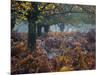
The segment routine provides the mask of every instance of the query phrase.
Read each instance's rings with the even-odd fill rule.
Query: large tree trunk
[[[31,50],[35,48],[36,40],[36,24],[35,23],[33,24],[34,23],[29,23],[29,27],[28,38],[28,48]]]
[[[29,23],[29,27],[28,36],[28,48],[32,51],[34,48],[35,50],[36,44],[36,23],[35,23],[37,20],[38,15],[39,17],[38,4],[36,3],[32,3],[32,5],[34,8],[34,10],[31,10],[29,13],[28,19]]]

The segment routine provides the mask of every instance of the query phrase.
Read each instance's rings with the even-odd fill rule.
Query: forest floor
[[[47,32],[49,33],[45,36],[38,37],[36,40],[36,49],[35,49],[32,51],[31,52],[28,48],[27,50],[27,40],[20,40],[15,41],[13,38],[11,41],[11,73],[13,74],[17,74],[34,73],[52,72],[75,71],[80,70],[91,70],[95,69],[96,65],[96,58],[95,54],[96,52],[95,43],[96,45],[95,36],[95,32],[89,31],[91,32],[86,33],[74,32]]]

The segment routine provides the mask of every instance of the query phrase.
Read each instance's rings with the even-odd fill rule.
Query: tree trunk
[[[11,32],[12,32],[15,25],[15,20],[11,20]]]
[[[16,20],[16,14],[14,12],[16,11],[11,11],[11,31],[12,33],[14,26],[15,28]]]
[[[29,27],[28,38],[28,48],[31,50],[35,48],[36,40],[36,24],[35,23],[33,24],[34,23],[29,23]]]
[[[31,10],[29,13],[28,19],[29,23],[29,27],[28,31],[29,29],[28,34],[28,47],[32,52],[33,48],[34,50],[36,46],[36,22],[38,18],[37,17],[39,16],[38,5],[37,3],[32,3],[32,7],[34,7],[34,10]]]
[[[42,28],[41,25],[38,25],[37,28],[37,35],[40,36],[41,36],[42,32],[41,33]]]
[[[49,31],[49,25],[45,25],[44,27],[45,33],[48,33]]]

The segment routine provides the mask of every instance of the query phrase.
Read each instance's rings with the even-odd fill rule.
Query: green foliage
[[[76,5],[61,4],[51,3],[47,3],[43,2],[39,3],[37,2],[39,13],[40,11],[40,15],[38,15],[38,19],[36,23],[38,23],[50,25],[54,23],[54,24],[62,22],[65,23],[80,23],[78,22],[82,21],[86,23],[91,23],[94,22],[95,18],[96,17],[92,15],[96,15],[94,14],[90,14],[91,15],[89,16],[88,16],[89,14],[84,14],[85,13],[91,12],[91,13],[95,12],[95,6],[88,6],[84,7],[86,6]],[[18,20],[23,21],[23,20],[27,20],[27,16],[29,15],[29,11],[32,10],[34,10],[35,12],[33,5],[32,7],[32,2],[22,1],[18,1],[12,0],[12,7],[11,5],[12,14],[14,13],[16,15],[16,19],[18,19],[17,21],[19,22]],[[90,16],[92,16],[92,18],[91,18]],[[92,22],[90,20],[92,19]],[[92,9],[89,9],[90,8]],[[79,14],[76,14],[77,13]]]

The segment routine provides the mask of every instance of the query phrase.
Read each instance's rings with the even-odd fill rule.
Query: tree
[[[31,50],[35,48],[36,40],[36,23],[35,23],[37,19],[39,14],[40,14],[38,10],[38,4],[36,3],[32,3],[32,7],[34,7],[34,10],[29,11],[29,13],[30,13],[28,17],[29,25],[28,39],[28,48],[32,49]]]
[[[28,49],[29,47],[31,51],[32,50],[36,47],[35,46],[37,34],[36,34],[37,32],[39,37],[41,34],[41,29],[43,25],[46,33],[47,31],[48,33],[49,27],[49,25],[58,23],[59,22],[63,23],[68,22],[66,18],[68,18],[68,16],[69,16],[73,13],[91,13],[93,18],[96,16],[94,16],[95,14],[95,6],[86,6],[87,7],[80,5],[76,5],[60,4],[61,3],[57,4],[53,3],[37,2],[32,2],[18,1],[12,0],[12,4],[11,8],[12,12],[11,20],[12,18],[12,23],[11,27],[13,27],[10,29],[14,29],[13,28],[15,24],[16,23],[24,20],[28,20],[29,23],[28,28],[29,28],[28,31],[29,29],[28,34]],[[15,16],[15,17],[13,16],[14,14]],[[91,9],[89,8],[91,7]]]

